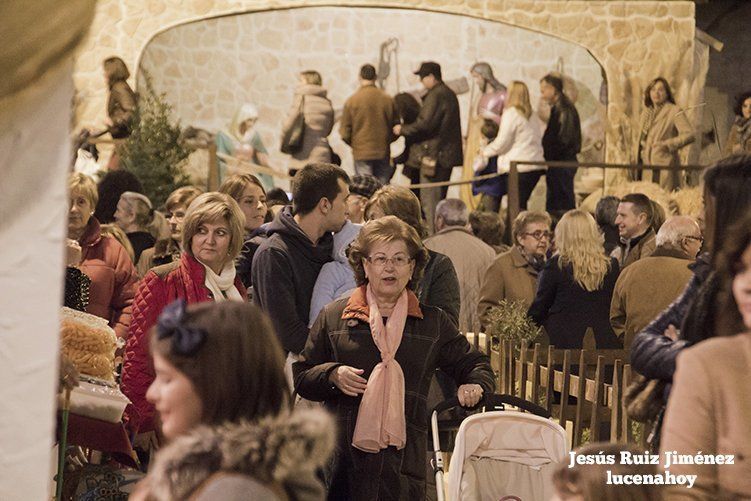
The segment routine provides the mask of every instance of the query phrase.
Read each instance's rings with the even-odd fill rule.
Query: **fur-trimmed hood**
[[[187,499],[210,477],[217,472],[236,473],[246,475],[263,484],[277,483],[283,487],[290,500],[309,501],[324,499],[325,495],[322,484],[315,478],[315,470],[327,461],[334,445],[334,427],[331,417],[322,410],[305,410],[286,415],[264,419],[257,423],[242,422],[213,427],[202,426],[187,435],[177,439],[158,453],[148,476],[149,498],[158,501]]]

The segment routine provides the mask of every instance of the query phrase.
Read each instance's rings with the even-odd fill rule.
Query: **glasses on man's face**
[[[690,235],[687,235],[683,238],[686,238],[698,241],[700,244],[704,242],[704,238],[700,236],[699,237]]]
[[[401,254],[391,257],[393,258],[388,258],[384,255],[369,256],[365,259],[374,266],[381,268],[385,267],[390,261],[394,267],[401,268],[407,266],[412,260],[412,258],[406,255]]]
[[[536,230],[538,231],[523,233],[527,236],[531,236],[535,239],[539,241],[545,238],[549,240],[550,240],[552,236],[552,232],[544,230]]]

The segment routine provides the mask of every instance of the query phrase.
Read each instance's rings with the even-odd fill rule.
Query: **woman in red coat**
[[[235,201],[230,197],[221,193],[211,192],[199,196],[189,206],[184,219],[182,237],[183,252],[179,261],[153,268],[143,278],[135,295],[130,333],[126,346],[121,385],[122,390],[132,403],[126,411],[128,426],[132,432],[146,432],[154,430],[154,407],[146,399],[146,391],[155,377],[149,347],[149,331],[155,324],[158,316],[165,307],[176,299],[182,298],[189,304],[211,301],[246,300],[246,290],[235,273],[234,261],[242,248],[244,231],[244,215]]]
[[[81,259],[76,267],[91,279],[87,312],[106,319],[120,338],[127,338],[131,317],[131,307],[133,300],[137,274],[129,255],[119,242],[111,237],[102,235],[99,221],[93,215],[98,199],[97,186],[91,178],[81,173],[74,173],[69,178],[69,187],[70,205],[68,219],[68,232],[69,246],[80,247]]]

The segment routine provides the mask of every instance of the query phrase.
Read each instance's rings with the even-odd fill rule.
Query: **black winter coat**
[[[545,160],[554,161],[576,160],[576,156],[581,148],[581,129],[579,116],[575,106],[566,96],[561,96],[558,102],[552,106],[549,120],[542,139]]]
[[[268,238],[260,245],[253,258],[251,270],[251,279],[254,289],[254,302],[269,314],[284,349],[289,352],[298,353],[304,348],[308,333],[309,311],[313,288],[323,264],[332,260],[333,238],[332,233],[326,233],[314,246],[308,237],[295,222],[290,206],[286,206],[275,218],[267,229]]]
[[[462,164],[463,160],[461,127],[459,103],[455,93],[441,81],[423,97],[423,104],[417,119],[413,123],[403,125],[401,132],[410,145],[410,165],[413,152],[419,152],[425,149],[432,155],[436,156],[438,164],[437,168],[445,171]]]
[[[540,275],[536,297],[529,309],[528,314],[537,324],[544,327],[551,344],[560,349],[582,349],[584,336],[589,328],[593,330],[597,349],[615,349],[622,348],[622,344],[613,331],[609,319],[610,306],[614,288],[619,272],[617,259],[611,258],[611,268],[605,276],[602,286],[598,290],[589,292],[575,282],[571,264],[561,269],[559,265],[559,256],[555,255],[547,261]]]
[[[494,392],[494,378],[488,357],[473,349],[441,309],[421,304],[412,296],[402,340],[395,357],[404,372],[406,429],[407,435],[405,448],[399,451],[391,446],[377,454],[363,452],[351,446],[361,397],[348,397],[328,381],[329,375],[337,366],[346,365],[365,370],[362,377],[367,379],[380,359],[380,353],[373,340],[368,322],[363,288],[356,290],[349,299],[342,299],[325,306],[312,328],[301,359],[293,365],[296,391],[304,398],[315,401],[323,401],[326,408],[336,416],[338,427],[337,451],[327,476],[330,487],[329,499],[372,500],[410,500],[425,499],[428,416],[427,397],[433,375],[439,367],[458,384],[478,383],[486,394]]]
[[[458,278],[454,265],[446,255],[428,249],[429,259],[425,269],[423,277],[417,287],[416,293],[421,303],[426,305],[438,307],[444,311],[454,324],[458,326],[461,302]]]

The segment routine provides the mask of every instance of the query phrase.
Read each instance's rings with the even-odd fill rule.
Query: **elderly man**
[[[623,339],[625,349],[630,349],[631,342],[635,334],[640,331],[662,312],[684,289],[693,273],[687,266],[696,258],[703,240],[699,226],[692,218],[685,216],[676,216],[667,220],[660,229],[656,237],[657,246],[653,254],[638,261],[622,271],[616,283],[611,304],[610,319],[614,332]]]
[[[459,284],[461,303],[459,321],[459,328],[461,332],[477,331],[480,326],[476,305],[478,304],[483,277],[496,255],[494,249],[473,235],[469,227],[469,213],[466,205],[461,199],[445,199],[436,206],[434,225],[437,233],[424,241],[425,247],[448,256],[456,269]]]
[[[618,205],[615,223],[618,228],[620,242],[610,255],[618,259],[621,270],[642,258],[650,256],[655,248],[655,233],[651,226],[654,216],[652,203],[648,197],[640,193],[632,193],[623,197]]]
[[[350,186],[350,195],[347,201],[347,206],[350,222],[358,224],[362,224],[364,219],[364,212],[366,204],[376,191],[377,191],[384,185],[376,177],[366,174],[356,174],[352,179]]]

